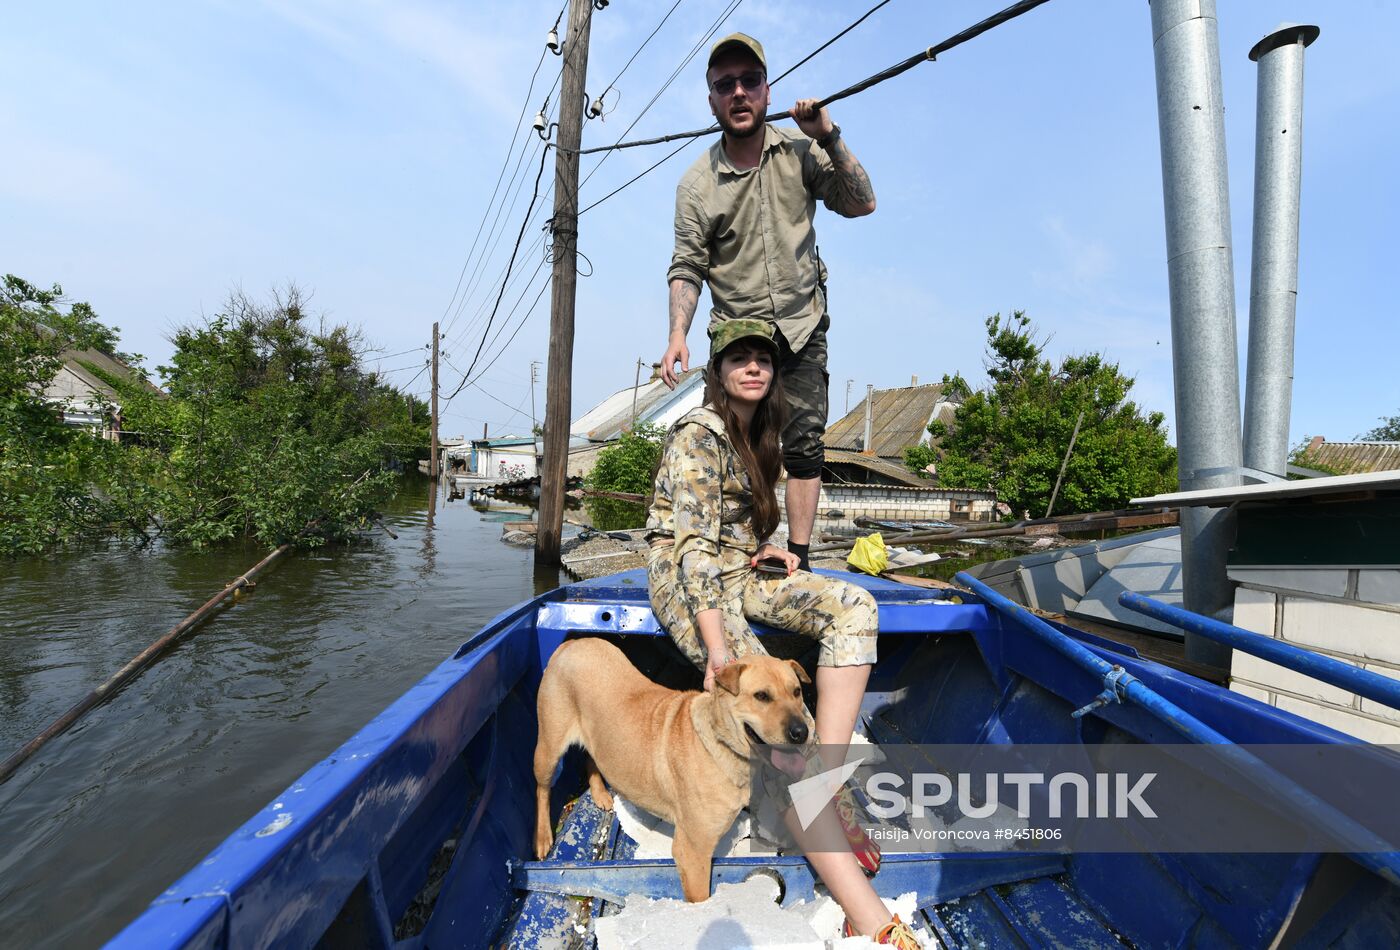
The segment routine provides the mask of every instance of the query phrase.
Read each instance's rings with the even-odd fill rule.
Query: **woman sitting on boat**
[[[762,320],[731,320],[720,323],[712,334],[710,361],[705,372],[705,403],[676,422],[667,435],[648,520],[650,600],[655,614],[682,652],[704,672],[704,688],[712,690],[717,672],[741,656],[766,652],[747,622],[751,619],[818,639],[821,645],[816,677],[816,726],[824,754],[838,757],[824,768],[835,768],[851,738],[876,652],[877,605],[868,591],[849,583],[797,569],[799,557],[766,541],[780,521],[775,486],[780,470],[784,399],[772,326]],[[874,935],[879,942],[917,948],[911,929],[890,914],[864,875],[877,871],[881,851],[858,825],[848,789],[836,795],[836,811],[851,852],[809,852],[808,860],[846,913],[848,932]],[[781,561],[786,574],[760,573],[756,567],[763,561]]]

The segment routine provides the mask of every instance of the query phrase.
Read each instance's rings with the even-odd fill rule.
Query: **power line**
[[[508,209],[504,201],[497,207],[496,216],[491,225],[492,236],[488,239],[489,247],[478,259],[459,307],[448,325],[449,330],[466,309],[483,273],[482,267],[493,258],[505,232],[498,229],[503,211],[507,220],[512,218],[527,176],[522,176],[529,150],[523,148],[507,188],[510,196]],[[555,88],[551,87],[541,111],[547,123],[553,114],[549,102]],[[473,324],[484,310],[486,301],[483,302],[472,319]],[[537,145],[541,153],[547,151],[548,144],[542,141]],[[555,78],[556,87],[562,75],[562,70]]]
[[[877,4],[837,34],[810,53],[796,64],[768,83],[770,87],[776,84],[836,42],[884,6],[891,0],[881,0]],[[604,202],[667,162],[687,146],[687,139],[673,151],[625,183],[579,212],[580,215]],[[600,159],[599,166],[603,163]]]
[[[934,61],[938,55],[948,51],[1049,1],[1045,0],[1022,0],[959,33],[851,86],[820,100],[817,106],[822,107],[857,94],[897,76],[922,63]],[[648,139],[578,150],[580,155],[612,151],[699,137],[720,130],[717,124],[708,128],[672,134]],[[765,123],[791,117],[789,110],[764,116]]]
[[[396,353],[370,357],[368,359],[371,361],[377,362],[394,357],[401,356],[420,351],[424,348],[420,346]]]
[[[861,23],[890,2],[890,0],[882,0],[860,17],[797,63],[789,68],[776,78],[767,83],[771,86],[776,84],[843,37]]]
[[[417,363],[391,369],[378,369],[372,372],[382,375],[414,368],[415,366],[419,366],[421,364]]]
[[[455,396],[467,382],[471,374],[480,358],[483,349],[487,342],[491,327],[494,323],[502,301],[507,290],[507,286],[519,251],[525,228],[528,224],[529,217],[532,214],[535,203],[540,196],[539,191],[539,183],[542,177],[545,158],[548,153],[548,147],[546,147],[541,157],[541,165],[535,182],[534,193],[529,207],[526,212],[525,220],[522,224],[521,231],[517,238],[516,243],[506,267],[505,275],[501,283],[501,288],[486,324],[482,332],[482,339],[477,351],[468,367],[468,371],[463,374],[463,380],[448,398],[449,400]],[[690,52],[681,63],[673,72],[652,97],[651,99],[627,128],[619,139],[624,138],[644,115],[681,73],[689,62],[705,45],[734,11],[742,4],[743,0],[732,0],[725,9],[710,27],[706,34],[695,45]],[[601,166],[608,156],[604,155],[603,159],[599,161],[584,179],[583,183],[586,183]],[[510,340],[513,340],[515,335],[523,324],[523,318],[521,324],[517,326],[515,331],[512,335]],[[463,309],[459,307],[457,314],[453,318],[454,322]],[[667,12],[667,18],[674,11],[675,5]],[[500,337],[500,330],[492,341]],[[660,28],[660,23],[652,35]],[[482,261],[478,260],[478,270]],[[662,23],[665,22],[666,17],[663,17]],[[505,346],[509,347],[509,340]],[[465,305],[465,298],[462,304]],[[472,323],[475,323],[475,316]],[[579,187],[582,188],[582,182]],[[469,327],[473,324],[469,323]]]
[[[579,184],[580,190],[601,167],[610,155],[637,124],[698,53],[709,41],[724,23],[738,8],[744,0],[732,0],[711,25],[708,30],[681,61],[661,86],[623,132],[613,147],[579,150],[579,155],[601,152],[605,153]],[[577,204],[577,194],[574,202]]]
[[[488,204],[483,212],[482,218],[458,277],[452,297],[443,314],[443,320],[456,301],[469,265],[482,233],[486,218],[489,214],[512,154],[530,104],[536,79],[549,49],[547,45],[541,51],[540,58],[532,74],[525,98],[507,153]],[[562,7],[554,25],[556,31],[567,5]]]
[[[550,287],[550,281],[546,280],[542,282],[540,290],[530,307],[522,317],[510,337],[482,369],[482,374],[490,370],[495,363],[511,345],[518,334],[537,307],[545,292]]]
[[[683,0],[675,0],[675,2],[652,31],[628,60],[621,70],[597,98],[601,100],[608,92],[614,88],[630,66],[650,42]]]
[[[476,309],[476,311],[466,325],[458,335],[459,339],[468,335],[474,326],[475,327],[484,314],[491,301],[490,297],[484,297]],[[495,287],[510,276],[510,269],[501,269],[500,273],[490,281],[490,287]],[[549,185],[538,198],[547,200],[554,191],[554,183],[551,179]],[[531,247],[532,250],[545,242],[545,236],[542,232]],[[511,211],[515,211],[515,205],[519,198],[519,193],[511,202]],[[540,155],[540,161],[545,161],[545,154]],[[521,179],[521,185],[524,186],[524,179]],[[490,251],[494,254],[494,249]]]
[[[666,156],[609,193],[578,212],[579,216],[596,207],[636,182],[678,154],[689,145],[689,141],[685,141]]]
[[[530,397],[529,391],[519,405],[514,407],[504,401],[487,390],[478,383],[473,381],[467,384],[470,386],[507,409],[511,409],[513,414],[510,416],[506,417],[507,421],[511,420],[517,415],[523,415],[523,407],[525,403]],[[446,360],[450,366],[459,373],[462,371],[457,367],[450,360]]]
[[[547,149],[542,153],[541,161],[534,188],[534,194],[528,207],[507,266],[507,280],[512,269],[537,199],[539,195],[539,183],[542,178],[548,153]],[[486,337],[498,311],[506,290],[505,281],[502,287],[482,335],[482,339],[464,376],[464,380],[475,367],[486,341]],[[460,392],[461,384],[452,395]]]
[[[413,384],[423,373],[427,371],[429,364],[425,363],[414,376],[401,386],[395,388],[402,392],[408,390]]]

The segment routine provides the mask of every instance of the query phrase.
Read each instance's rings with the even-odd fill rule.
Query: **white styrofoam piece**
[[[674,826],[631,803],[614,792],[614,809],[623,831],[637,843],[636,859],[671,858],[674,835]],[[758,853],[771,853],[760,849],[756,850],[746,843],[751,831],[751,821],[747,811],[741,811],[734,824],[721,839],[716,848],[716,856],[742,856]]]
[[[700,903],[632,897],[618,914],[599,918],[594,926],[599,950],[638,950],[665,947],[669,950],[728,950],[747,947],[759,950],[825,950],[828,946],[847,950],[863,950],[877,946],[866,937],[841,939],[840,930],[845,917],[838,905],[826,895],[782,909],[776,902],[776,884],[768,878],[756,877],[743,883],[719,885],[709,900]],[[885,904],[905,921],[912,920],[918,904],[917,895],[911,892]]]

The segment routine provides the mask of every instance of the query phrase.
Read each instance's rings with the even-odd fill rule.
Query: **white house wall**
[[[1400,679],[1400,571],[1388,569],[1301,569],[1231,568],[1229,577],[1242,585],[1236,589],[1234,625],[1288,642],[1391,678]],[[1230,689],[1372,743],[1400,744],[1400,712],[1235,649],[1232,660]]]
[[[476,473],[485,477],[499,477],[502,461],[510,469],[518,468],[523,470],[518,477],[533,477],[538,474],[535,455],[532,444],[517,446],[492,447],[478,450],[478,465]]]

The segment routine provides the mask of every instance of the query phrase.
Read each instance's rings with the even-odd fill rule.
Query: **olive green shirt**
[[[758,167],[736,169],[725,151],[722,137],[685,172],[676,190],[675,249],[667,280],[685,279],[699,288],[708,281],[712,299],[711,322],[749,317],[774,321],[793,351],[800,351],[824,314],[826,305],[812,221],[817,198],[833,211],[834,173],[833,164],[822,148],[796,130],[765,125],[763,152]]]

